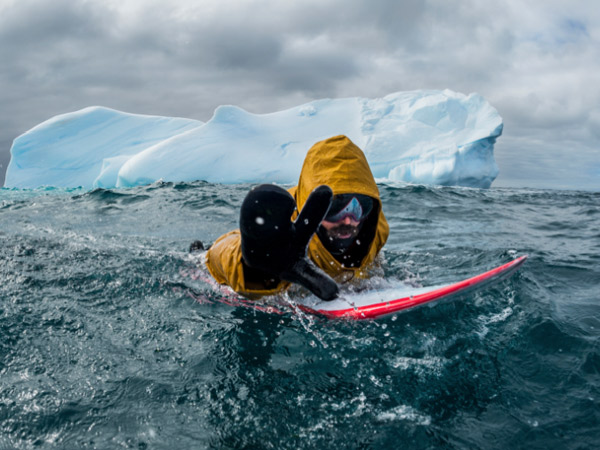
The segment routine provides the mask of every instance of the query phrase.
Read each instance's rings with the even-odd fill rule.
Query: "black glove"
[[[262,271],[284,280],[302,285],[323,300],[332,300],[337,297],[339,290],[334,280],[317,267],[306,256],[308,244],[329,209],[334,194],[328,186],[322,185],[313,190],[295,222],[290,220],[296,206],[295,199],[285,190],[273,184],[265,184],[256,187],[248,193],[241,206],[240,219],[241,242],[243,260],[248,267]]]

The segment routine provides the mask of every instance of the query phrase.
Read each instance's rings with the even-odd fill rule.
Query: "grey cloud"
[[[135,14],[121,15],[117,6],[100,1],[22,0],[0,8],[0,109],[0,142],[8,142],[29,128],[54,115],[97,104],[132,112],[208,119],[218,104],[235,104],[254,112],[270,112],[322,97],[379,96],[398,90],[437,88],[480,93],[497,108],[506,121],[505,132],[497,148],[499,159],[515,155],[504,142],[516,145],[516,139],[536,137],[523,145],[538,145],[540,156],[545,141],[585,142],[591,149],[599,144],[598,127],[600,88],[595,81],[600,63],[598,40],[598,20],[577,2],[567,8],[558,0],[524,5],[508,0],[494,3],[465,0],[396,1],[392,0],[341,1],[337,0],[214,2],[207,7],[206,2],[146,2]],[[560,152],[560,146],[551,148],[551,152]],[[568,11],[562,18],[557,11]]]
[[[4,152],[1,150],[10,148],[11,142],[7,140],[5,141],[0,141],[0,186],[4,185],[5,172],[10,161],[10,154],[8,151]]]
[[[0,31],[0,36],[4,39],[19,39],[21,44],[30,44],[37,45],[64,39],[72,39],[78,37],[87,37],[99,34],[108,23],[109,16],[103,8],[99,8],[93,2],[72,2],[64,0],[57,0],[52,2],[25,0],[3,8]]]
[[[270,68],[278,59],[282,51],[283,44],[278,36],[261,30],[246,29],[220,24],[209,24],[211,25],[200,26],[178,38],[186,43],[182,46],[178,46],[174,41],[170,43],[176,53],[176,63],[183,65],[191,65],[204,71],[209,70],[255,70],[263,68]]]

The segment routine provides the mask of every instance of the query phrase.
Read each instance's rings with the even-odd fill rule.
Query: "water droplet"
[[[304,219],[304,224],[307,225],[309,224],[309,220],[308,219]]]
[[[258,225],[262,225],[266,222],[265,221],[262,217],[256,217],[256,219],[255,220]]]

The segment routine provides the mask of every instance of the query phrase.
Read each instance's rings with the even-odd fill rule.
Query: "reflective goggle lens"
[[[373,199],[369,196],[357,194],[343,194],[335,196],[328,214],[325,218],[326,221],[331,222],[337,222],[342,220],[346,217],[350,217],[356,221],[360,221],[367,217],[373,207]]]

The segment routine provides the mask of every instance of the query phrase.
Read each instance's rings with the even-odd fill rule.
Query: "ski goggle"
[[[347,217],[351,217],[354,221],[360,221],[367,217],[373,208],[374,201],[371,197],[360,194],[341,194],[334,196],[332,204],[327,215],[324,220],[335,223],[344,219]]]

